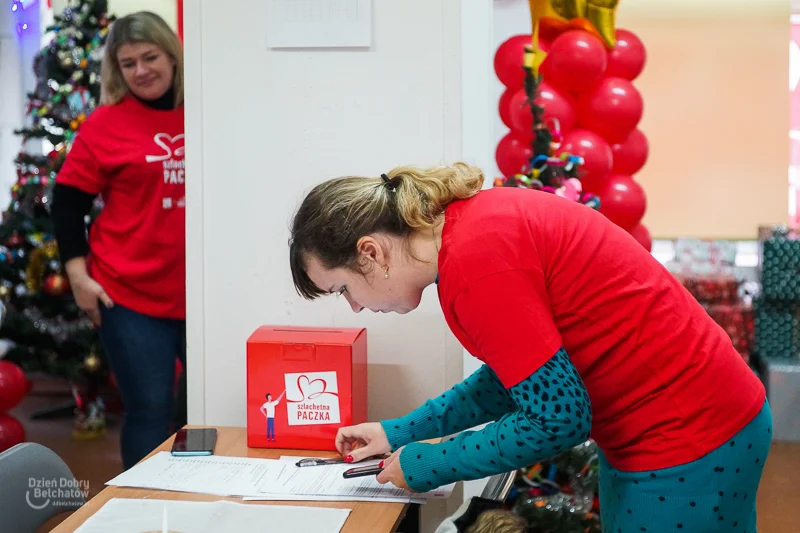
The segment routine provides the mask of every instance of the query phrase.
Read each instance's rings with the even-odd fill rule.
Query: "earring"
[[[385,266],[383,267],[384,271],[384,279],[388,279],[389,277],[388,270],[388,266]]]

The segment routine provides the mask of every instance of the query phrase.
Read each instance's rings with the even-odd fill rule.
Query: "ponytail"
[[[407,166],[397,167],[386,173],[385,177],[344,177],[332,179],[317,186],[305,197],[292,222],[290,245],[290,263],[294,284],[299,294],[309,300],[328,292],[315,286],[306,273],[306,263],[309,255],[314,255],[326,269],[342,267],[357,268],[357,243],[362,236],[381,232],[405,238],[410,232],[433,227],[447,206],[454,201],[470,198],[480,191],[485,179],[480,169],[463,163],[424,169]]]
[[[482,188],[484,177],[481,170],[463,163],[457,163],[452,166],[447,166],[422,169],[406,166],[395,168],[387,174],[390,186],[394,186],[396,196],[395,207],[399,216],[408,228],[418,230],[432,227],[438,217],[451,202],[473,196]]]

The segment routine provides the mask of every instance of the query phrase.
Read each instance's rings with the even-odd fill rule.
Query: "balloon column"
[[[651,245],[649,231],[641,222],[646,209],[646,193],[633,177],[644,165],[648,156],[648,140],[638,127],[643,113],[643,98],[632,83],[644,69],[646,50],[639,38],[628,30],[614,28],[615,0],[576,0],[572,2],[529,0],[533,33],[513,36],[500,45],[494,57],[495,73],[506,88],[499,102],[499,115],[509,130],[496,147],[496,162],[503,176],[494,181],[496,186],[514,186],[545,190],[587,204],[627,231],[649,251]]]
[[[16,365],[7,361],[0,361],[0,452],[25,441],[25,432],[21,423],[15,418],[5,412],[17,405],[28,391],[28,382],[22,370]]]

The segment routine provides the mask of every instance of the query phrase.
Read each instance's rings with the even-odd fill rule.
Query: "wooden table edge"
[[[161,499],[181,501],[231,501],[243,504],[300,506],[350,509],[350,513],[340,533],[357,533],[361,531],[376,531],[372,529],[354,529],[363,526],[350,522],[359,506],[359,511],[366,512],[364,507],[379,505],[381,510],[400,507],[391,511],[397,515],[387,533],[394,533],[407,514],[410,503],[342,501],[245,501],[240,497],[221,496],[196,493],[110,486],[106,487],[53,529],[50,533],[72,533],[80,527],[112,498],[153,499]],[[257,450],[265,450],[282,455],[315,456],[339,456],[334,452],[288,449],[246,448],[244,449],[257,451],[254,455],[262,455]],[[144,461],[163,451],[170,451],[175,435],[173,434],[140,461]],[[220,434],[233,430],[239,432],[246,429],[240,426],[223,426],[185,425],[186,429],[201,428],[217,428]],[[232,456],[221,452],[220,456]],[[232,455],[237,458],[243,455]],[[365,517],[370,518],[368,513]]]

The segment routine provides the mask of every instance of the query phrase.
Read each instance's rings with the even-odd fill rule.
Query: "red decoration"
[[[616,173],[633,175],[643,167],[647,160],[649,152],[649,145],[647,139],[641,130],[637,128],[630,133],[625,140],[620,143],[614,144],[611,147],[613,155],[613,164],[612,171]]]
[[[531,44],[531,34],[523,35],[525,34],[511,37],[499,46],[495,54],[494,61],[494,67],[497,77],[506,87],[515,88],[522,86],[524,81],[525,73],[523,66],[525,46]]]
[[[602,188],[598,193],[601,201],[600,211],[610,220],[627,231],[631,231],[637,226],[644,215],[646,208],[646,199],[644,191],[640,185],[630,176],[622,174],[613,174],[608,176]]]
[[[183,43],[184,35],[184,28],[183,5],[183,0],[176,0],[177,20],[177,34],[182,44]]]
[[[53,296],[62,296],[68,292],[70,287],[66,276],[59,274],[50,274],[44,279],[43,288],[44,292]]]
[[[648,252],[652,252],[652,239],[649,231],[646,226],[640,223],[629,232]]]
[[[643,44],[637,36],[628,30],[621,29],[616,31],[616,46],[609,52],[608,59],[608,64],[606,72],[607,76],[619,77],[631,81],[637,78],[642,72],[646,62],[646,52]]]
[[[510,105],[512,97],[513,97],[516,91],[512,88],[506,88],[499,100],[498,107],[499,115],[504,125],[510,129],[513,129],[512,114]]]
[[[504,176],[510,177],[518,173],[522,172],[529,167],[533,152],[529,141],[519,136],[512,132],[510,132],[502,138],[498,144],[496,151],[496,161],[499,169]]]
[[[566,133],[572,129],[576,120],[575,106],[572,98],[564,94],[543,81],[539,87],[538,96],[535,103],[544,109],[543,119],[546,125],[553,119],[558,119],[561,133]],[[512,96],[509,103],[512,125],[515,132],[521,135],[533,136],[532,131],[533,118],[525,90],[521,87]]]
[[[606,69],[608,56],[605,46],[600,39],[584,31],[574,30],[559,35],[551,44],[544,76],[551,84],[562,89],[570,91],[581,91],[589,87],[600,79]]]
[[[0,453],[25,441],[25,430],[21,423],[15,418],[6,414],[0,414]]]
[[[611,149],[607,142],[598,135],[585,129],[573,129],[565,135],[558,154],[566,152],[583,158],[584,162],[581,166],[581,181],[585,192],[598,192],[612,167],[612,154]]]
[[[611,143],[619,142],[625,139],[640,122],[643,112],[643,101],[641,95],[631,82],[622,78],[612,77],[606,77],[589,90],[580,95],[578,103],[578,115],[581,126],[596,132]]]
[[[19,403],[28,391],[28,385],[23,371],[15,364],[8,361],[0,361],[0,413],[10,410]]]

